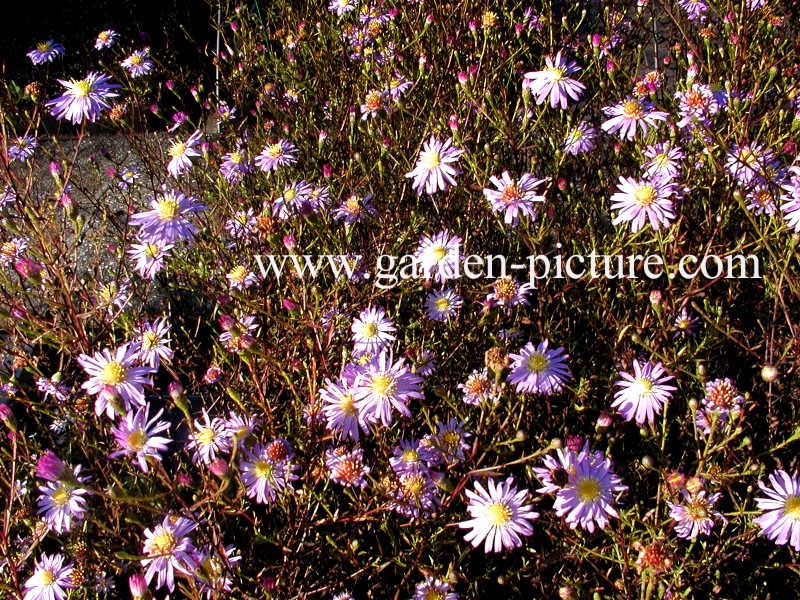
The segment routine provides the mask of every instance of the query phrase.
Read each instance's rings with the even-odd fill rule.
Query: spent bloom
[[[413,188],[419,196],[424,192],[432,195],[438,191],[445,191],[450,187],[456,185],[455,176],[459,174],[456,164],[463,151],[454,146],[451,137],[442,142],[431,136],[428,141],[424,142],[414,169],[404,176],[413,179]]]
[[[637,126],[641,131],[643,135],[647,135],[649,129],[657,127],[659,121],[666,121],[668,114],[662,111],[655,110],[655,105],[651,102],[640,99],[629,98],[615,105],[603,108],[603,112],[610,118],[601,124],[601,129],[611,134],[618,132],[621,139],[633,140],[637,132]]]
[[[646,422],[652,425],[655,421],[655,415],[660,413],[671,398],[672,392],[678,388],[668,384],[675,377],[668,374],[661,363],[649,361],[643,364],[634,358],[633,365],[633,374],[623,372],[619,373],[620,378],[614,384],[621,388],[616,392],[611,406],[618,409],[626,421],[634,420],[640,425]]]
[[[524,75],[523,88],[529,90],[536,98],[537,106],[549,99],[550,106],[555,109],[559,104],[562,109],[566,109],[569,99],[578,101],[585,90],[585,85],[567,76],[582,70],[574,61],[569,61],[561,55],[561,51],[558,51],[555,57],[547,56],[545,60],[546,65],[544,69],[539,71],[529,72]]]
[[[670,510],[669,516],[676,521],[675,528],[676,534],[679,538],[693,540],[699,535],[708,536],[713,528],[715,518],[725,521],[724,516],[718,511],[713,508],[721,496],[719,492],[707,496],[705,490],[701,490],[694,494],[685,489],[681,490],[682,503],[667,502]]]
[[[143,242],[163,246],[183,241],[192,241],[197,231],[196,227],[187,218],[193,214],[206,210],[205,206],[192,196],[186,196],[179,191],[166,191],[152,199],[150,203],[152,209],[134,214],[129,220],[129,224],[133,226],[139,226],[138,238]]]
[[[65,558],[62,554],[49,555],[43,552],[36,562],[33,575],[25,582],[24,587],[25,592],[23,600],[65,600],[69,590],[75,588],[72,577],[73,569],[73,563],[64,564]]]
[[[611,196],[611,209],[619,211],[612,221],[614,225],[622,223],[631,223],[631,232],[636,232],[642,229],[648,222],[654,230],[669,226],[671,221],[676,218],[672,198],[675,193],[674,185],[662,179],[653,180],[629,178],[620,176],[618,186],[619,191]]]
[[[30,51],[26,54],[34,65],[40,65],[54,61],[58,57],[64,55],[65,49],[63,45],[52,40],[47,40],[37,44],[35,48]]]
[[[485,553],[496,552],[521,546],[523,542],[522,538],[533,534],[532,521],[539,516],[528,502],[528,492],[524,487],[521,491],[515,487],[513,477],[508,477],[505,481],[497,482],[492,478],[488,479],[487,487],[476,481],[473,490],[465,490],[469,503],[467,510],[471,518],[458,524],[460,528],[471,530],[463,537],[476,548],[483,543]]]
[[[96,121],[102,111],[111,107],[108,100],[119,95],[113,90],[121,86],[115,83],[110,83],[110,76],[90,71],[83,80],[57,80],[65,87],[65,93],[57,98],[47,101],[45,106],[49,107],[53,116],[57,119],[66,119],[75,124],[79,124],[85,119],[92,122]]]
[[[545,196],[537,194],[537,188],[549,179],[535,179],[530,173],[525,173],[517,180],[513,179],[505,170],[499,178],[495,176],[490,177],[490,181],[496,189],[483,188],[483,192],[493,211],[504,216],[504,223],[516,226],[521,215],[535,219],[535,202],[545,202]]]
[[[570,357],[565,353],[565,348],[548,349],[549,340],[543,340],[536,347],[532,342],[528,342],[520,351],[519,354],[510,354],[509,357],[512,361],[511,368],[508,378],[509,383],[516,384],[516,392],[538,394],[548,396],[561,391],[562,386],[572,377],[566,360]]]
[[[95,412],[98,416],[105,411],[112,420],[117,412],[128,412],[133,405],[138,406],[144,405],[144,385],[152,385],[152,375],[156,370],[147,366],[138,366],[140,348],[138,344],[125,343],[113,351],[106,348],[92,356],[81,354],[77,359],[79,364],[90,377],[81,387],[90,394],[98,396],[95,406]],[[120,410],[117,400],[122,400],[125,410]]]
[[[800,480],[796,472],[792,475],[783,470],[778,470],[769,475],[769,485],[760,480],[758,484],[765,497],[756,498],[757,507],[764,513],[753,520],[761,529],[761,534],[772,540],[778,545],[790,544],[794,550],[800,552]]]
[[[368,483],[366,476],[370,473],[370,468],[364,463],[363,456],[363,450],[359,447],[349,449],[343,446],[327,449],[325,456],[325,465],[328,470],[329,474],[331,480],[340,485],[347,487],[354,487],[365,488]]]

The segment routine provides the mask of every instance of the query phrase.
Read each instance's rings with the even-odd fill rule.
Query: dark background
[[[151,45],[155,57],[160,61],[174,61],[191,70],[208,69],[208,62],[201,59],[207,47],[213,50],[215,37],[211,16],[212,8],[216,19],[217,2],[212,0],[15,0],[4,3],[0,25],[0,68],[5,68],[5,78],[25,84],[37,73],[40,78],[43,69],[50,69],[54,76],[83,76],[88,69],[99,69],[95,61],[102,53],[93,49],[96,36],[102,30],[113,29],[120,33],[123,47],[133,49]],[[66,49],[64,61],[57,60],[48,66],[33,67],[26,53],[38,43],[50,39],[61,43]]]

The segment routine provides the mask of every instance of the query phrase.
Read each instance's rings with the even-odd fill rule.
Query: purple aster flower
[[[356,194],[351,194],[334,210],[333,214],[334,220],[342,220],[349,226],[369,215],[376,215],[377,209],[370,203],[374,195],[370,194],[363,196]]]
[[[145,539],[142,552],[146,557],[141,560],[142,566],[147,568],[145,575],[148,584],[156,577],[156,589],[166,586],[171,593],[175,590],[175,573],[192,577],[197,567],[197,551],[188,535],[196,528],[197,523],[186,518],[169,515],[164,517],[163,521],[152,529],[144,529]]]
[[[726,170],[738,184],[746,187],[759,180],[772,171],[777,171],[779,165],[771,150],[760,144],[734,144],[726,159]]]
[[[578,462],[586,459],[589,454],[588,441],[579,452],[569,448],[556,448],[556,455],[546,455],[543,459],[544,467],[534,467],[533,472],[543,485],[535,491],[545,494],[556,494],[569,483],[569,473],[574,472],[574,465]],[[596,453],[592,460],[603,461],[602,455]]]
[[[153,417],[149,418],[150,405],[146,403],[135,412],[129,412],[122,417],[117,425],[110,430],[121,450],[110,453],[109,458],[115,458],[119,456],[134,456],[135,461],[144,474],[149,472],[147,457],[151,457],[157,461],[161,461],[161,453],[167,451],[167,446],[172,440],[157,434],[169,431],[170,422],[158,420],[163,414],[163,409],[159,410]]]
[[[253,271],[249,271],[245,266],[240,264],[235,266],[226,274],[226,278],[228,281],[230,290],[243,290],[257,284],[259,280],[257,276]]]
[[[354,345],[354,351],[358,354],[376,354],[389,347],[390,343],[396,339],[394,335],[397,329],[382,307],[370,307],[361,311],[358,317],[354,320],[351,328]]]
[[[775,199],[779,195],[778,186],[769,181],[758,178],[748,191],[745,197],[747,209],[758,215],[765,215],[772,216],[777,210]]]
[[[300,214],[307,205],[313,188],[308,182],[302,180],[293,182],[284,188],[280,195],[273,200],[272,214],[277,218],[284,221],[288,220],[293,216]]]
[[[711,411],[715,411],[726,414],[739,409],[744,401],[744,397],[739,392],[733,382],[728,378],[718,378],[706,383],[705,388],[705,396],[703,400],[704,406]]]
[[[194,420],[194,430],[190,435],[190,439],[185,449],[193,451],[193,461],[196,463],[200,461],[207,465],[211,464],[219,454],[228,454],[232,448],[232,439],[226,421],[218,417],[211,419],[206,410],[202,409],[202,421]]]
[[[548,55],[545,59],[546,67],[540,71],[529,72],[524,75],[523,89],[528,89],[536,98],[536,104],[540,105],[549,97],[550,106],[554,109],[558,105],[565,110],[570,99],[578,101],[585,90],[585,85],[567,76],[582,70],[575,61],[569,61],[561,55],[560,49],[554,58]]]
[[[196,198],[189,196],[185,196],[181,191],[167,191],[157,196],[150,201],[151,210],[134,214],[129,220],[130,225],[139,227],[138,237],[144,243],[164,246],[182,241],[192,241],[198,229],[186,218],[195,213],[206,211],[206,206],[198,202]]]
[[[36,466],[36,476],[50,482],[56,482],[66,478],[68,480],[72,477],[72,473],[64,462],[51,450],[47,450],[38,458]]]
[[[297,162],[298,150],[292,143],[284,139],[281,139],[272,144],[268,144],[255,159],[255,164],[262,172],[276,171],[281,167],[294,165]]]
[[[421,442],[421,446],[427,445],[434,449],[440,455],[435,462],[432,457],[427,460],[431,463],[436,463],[443,462],[450,464],[466,460],[465,451],[470,448],[467,438],[472,434],[464,431],[464,424],[456,418],[451,418],[447,421],[437,423],[437,431],[434,436],[424,438]]]
[[[705,14],[708,10],[708,6],[705,0],[678,0],[678,3],[687,14],[687,18],[691,21],[697,21],[701,22],[705,20]]]
[[[85,118],[94,123],[103,110],[110,108],[109,99],[118,96],[113,90],[121,86],[115,83],[110,83],[110,76],[89,71],[86,78],[79,80],[58,80],[66,89],[64,94],[45,103],[45,107],[50,107],[52,115],[57,119],[68,119],[74,124],[80,124]]]
[[[220,166],[220,173],[228,183],[237,183],[244,177],[253,172],[253,166],[245,151],[240,147],[234,151],[227,153],[222,156],[222,163]]]
[[[510,354],[509,358],[513,361],[510,367],[511,371],[508,376],[509,383],[516,384],[516,392],[523,393],[539,394],[548,396],[561,391],[565,383],[572,377],[567,362],[568,356],[563,347],[548,350],[549,340],[543,340],[536,347],[530,341],[522,348],[519,354]]]
[[[677,177],[681,169],[680,162],[686,155],[678,148],[671,147],[671,143],[667,142],[647,146],[642,154],[649,160],[642,165],[645,177],[649,180],[671,180]]]
[[[505,481],[497,483],[493,478],[488,478],[488,489],[483,487],[480,482],[474,482],[474,490],[465,490],[469,503],[467,509],[472,519],[458,523],[459,528],[471,530],[464,537],[475,549],[483,542],[485,553],[498,552],[522,546],[522,538],[533,534],[532,521],[539,516],[528,502],[528,491],[524,489],[520,490],[515,487],[513,477],[508,477]]]
[[[424,582],[420,583],[415,586],[415,593],[411,600],[459,600],[459,595],[452,591],[452,586],[448,583],[432,576],[427,575]]]
[[[37,501],[37,512],[49,527],[58,534],[71,531],[74,522],[81,522],[85,517],[87,511],[85,495],[89,494],[88,490],[78,484],[85,482],[88,478],[80,476],[81,466],[77,465],[72,473],[68,471],[69,477],[62,475],[59,481],[49,481],[38,488],[41,493]]]
[[[504,215],[504,222],[513,226],[518,225],[520,214],[535,219],[536,212],[534,207],[536,202],[545,202],[545,197],[536,193],[539,186],[549,180],[548,178],[542,179],[535,179],[530,173],[524,173],[518,181],[510,177],[508,171],[504,171],[499,178],[495,176],[490,177],[490,181],[497,189],[495,190],[484,188],[483,193],[495,213]]]
[[[565,152],[571,155],[576,156],[591,151],[595,146],[594,141],[596,134],[596,129],[586,121],[581,121],[576,125],[571,127],[565,136],[562,146]]]
[[[100,32],[97,36],[94,45],[95,49],[99,50],[111,47],[118,41],[119,35],[116,31],[109,29]]]
[[[246,489],[246,497],[253,498],[257,503],[268,504],[275,501],[278,496],[293,491],[291,481],[298,479],[294,472],[294,465],[289,460],[275,460],[270,452],[270,447],[256,444],[239,464],[240,477]]]
[[[780,207],[789,228],[800,234],[800,166],[795,165],[789,167],[790,177],[789,182],[781,186],[786,193],[780,196],[782,203]]]
[[[237,444],[241,450],[245,447],[249,439],[257,430],[260,424],[259,418],[255,415],[240,415],[231,410],[229,419],[226,422],[226,427],[229,435],[233,442]]]
[[[185,141],[175,140],[167,152],[171,158],[167,167],[167,172],[171,175],[176,178],[190,169],[192,165],[191,158],[201,156],[201,152],[197,148],[202,138],[203,133],[199,130],[195,130]]]
[[[344,439],[349,438],[358,441],[360,434],[360,426],[366,428],[363,419],[359,418],[359,412],[355,403],[354,388],[341,379],[335,382],[326,378],[325,385],[318,391],[323,404],[322,411],[325,417],[327,429],[331,431],[336,438]]]
[[[628,489],[613,471],[611,460],[600,456],[596,453],[582,452],[573,463],[573,470],[568,473],[567,483],[557,492],[553,507],[559,517],[563,517],[572,530],[579,526],[593,533],[596,526],[603,530],[608,524],[608,517],[619,517],[614,507],[615,501],[614,494]]]
[[[668,115],[664,112],[656,110],[653,103],[640,99],[630,98],[612,106],[603,108],[603,112],[611,118],[601,123],[601,129],[610,134],[618,132],[621,139],[633,140],[636,136],[637,128],[641,129],[642,135],[647,135],[650,128],[656,128],[659,121],[666,121]]]
[[[695,494],[691,494],[684,488],[681,492],[683,503],[677,503],[667,502],[670,510],[669,516],[676,521],[675,528],[676,534],[679,538],[693,540],[699,535],[708,536],[713,528],[715,518],[727,521],[719,511],[714,510],[714,506],[721,496],[720,492],[706,496],[705,490],[701,490]]]
[[[119,412],[128,412],[132,406],[144,406],[144,385],[153,385],[151,376],[156,370],[145,366],[137,366],[140,349],[138,344],[125,343],[112,352],[108,348],[96,353],[92,356],[81,354],[77,359],[79,364],[90,377],[81,387],[90,394],[98,396],[95,405],[95,413],[99,416],[104,410],[111,419]],[[124,408],[118,405],[118,399],[123,402]]]
[[[152,323],[145,321],[139,330],[140,340],[140,361],[144,364],[148,365],[154,369],[158,369],[162,361],[168,365],[171,361],[174,353],[169,346],[170,342],[169,335],[170,326],[167,317],[159,317]]]
[[[619,191],[611,196],[611,209],[620,211],[612,221],[614,225],[629,221],[633,233],[642,229],[648,222],[654,230],[669,226],[671,221],[676,218],[671,198],[675,195],[675,188],[673,184],[665,180],[657,179],[653,180],[629,178],[620,176],[618,187]]]
[[[512,276],[498,277],[492,284],[492,292],[488,293],[483,303],[483,311],[486,312],[497,306],[504,307],[508,312],[512,307],[519,306],[526,306],[529,304],[527,296],[533,286],[530,283],[520,284]]]
[[[436,450],[425,444],[419,439],[408,440],[404,439],[393,450],[393,455],[389,458],[389,462],[394,472],[398,475],[420,471],[427,471],[430,464],[435,463],[438,459]]]
[[[133,78],[139,77],[150,73],[154,66],[154,62],[149,58],[149,48],[143,48],[145,49],[135,51],[120,63],[120,66],[128,70],[129,75]]]
[[[354,0],[331,0],[328,7],[328,11],[335,13],[339,17],[343,16],[346,12],[350,12],[355,10],[356,6]]]
[[[424,308],[426,316],[433,321],[442,322],[449,322],[456,319],[459,311],[463,303],[463,299],[456,292],[451,289],[444,289],[442,290],[436,290],[428,294],[424,303]]]
[[[428,279],[432,278],[437,282],[441,283],[458,277],[461,256],[460,249],[461,238],[445,229],[432,237],[422,234],[417,249],[414,254],[416,265],[424,278]]]
[[[139,275],[146,279],[154,279],[155,275],[164,267],[164,261],[170,254],[170,250],[174,247],[173,244],[164,244],[149,242],[151,243],[133,243],[127,252],[129,258],[135,262],[134,268]]]
[[[694,316],[684,307],[676,317],[673,323],[673,327],[675,330],[674,339],[685,336],[692,336],[699,320],[698,317]]]
[[[257,222],[254,211],[251,207],[246,210],[241,210],[234,213],[233,218],[229,219],[225,222],[225,230],[228,235],[235,240],[249,240],[256,229]]]
[[[42,395],[44,400],[51,398],[60,403],[66,402],[70,396],[70,389],[65,383],[60,380],[60,373],[50,378],[40,377],[37,381],[37,389]]]
[[[325,451],[325,465],[329,472],[330,479],[336,483],[345,487],[354,487],[365,488],[368,483],[366,476],[370,473],[370,468],[364,463],[363,456],[363,451],[359,446],[349,450],[346,446],[338,446]]]
[[[432,473],[428,471],[417,471],[399,475],[389,496],[388,507],[399,514],[412,518],[428,518],[441,505],[441,499]]]
[[[10,161],[17,161],[25,163],[33,156],[38,146],[38,143],[35,137],[31,135],[27,135],[23,136],[19,136],[9,142],[7,150]]]
[[[225,317],[223,326],[224,332],[220,335],[219,340],[228,351],[238,353],[248,350],[256,341],[252,332],[256,330],[259,326],[253,315],[246,315],[237,318]]]
[[[620,379],[616,381],[615,385],[622,388],[616,392],[611,406],[619,411],[627,421],[634,420],[640,425],[646,422],[653,425],[655,421],[655,415],[660,414],[664,406],[669,402],[676,387],[666,384],[675,377],[667,374],[661,362],[654,363],[649,361],[643,364],[634,358],[633,364],[634,374],[619,372]]]
[[[423,148],[419,155],[415,168],[404,176],[413,179],[413,188],[418,195],[422,195],[423,191],[430,195],[440,191],[445,191],[451,186],[456,185],[455,176],[461,172],[454,166],[464,151],[452,145],[452,139],[448,138],[444,143],[431,136],[428,141],[423,143]]]
[[[388,349],[381,352],[356,380],[354,397],[361,421],[365,423],[381,423],[385,426],[389,426],[393,419],[393,409],[406,417],[412,415],[406,404],[411,400],[424,398],[421,391],[422,378],[410,372],[402,358],[394,361],[392,351]]]
[[[48,40],[43,42],[38,43],[35,48],[26,54],[34,65],[41,65],[46,63],[53,62],[56,58],[64,55],[65,49],[63,45],[52,40]]]
[[[116,174],[119,178],[119,184],[120,189],[127,190],[131,188],[135,182],[140,176],[138,169],[134,166],[127,166],[120,169]]]
[[[769,486],[760,480],[758,484],[761,491],[768,497],[756,498],[757,508],[765,513],[753,520],[761,529],[761,534],[772,540],[778,545],[790,544],[794,550],[800,552],[800,480],[796,472],[790,476],[785,470],[778,470],[769,475]]]
[[[23,257],[24,252],[28,246],[27,240],[23,238],[14,238],[0,244],[0,265],[7,266],[13,263],[17,259]]]
[[[413,82],[410,81],[404,76],[395,71],[394,76],[389,82],[389,87],[387,92],[393,100],[398,100],[413,86]]]
[[[25,582],[24,587],[25,592],[23,600],[66,600],[68,591],[76,587],[72,579],[73,563],[64,564],[65,558],[62,554],[49,555],[43,552],[36,562],[33,575]]]

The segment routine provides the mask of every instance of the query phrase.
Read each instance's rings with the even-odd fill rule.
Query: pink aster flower
[[[163,414],[163,409],[159,410],[151,419],[149,415],[150,406],[146,403],[135,412],[128,412],[111,431],[120,449],[110,454],[108,458],[115,458],[119,456],[132,456],[142,472],[149,473],[149,467],[146,458],[150,457],[158,461],[161,461],[161,453],[167,451],[167,446],[172,440],[157,434],[169,431],[170,422],[158,420]]]
[[[146,320],[139,329],[140,339],[140,358],[141,362],[155,369],[158,369],[162,361],[167,365],[171,362],[174,354],[172,350],[169,346],[170,343],[169,334],[171,327],[167,318],[162,316],[151,323]]]
[[[641,131],[642,135],[646,135],[650,128],[656,128],[659,121],[666,121],[668,114],[662,111],[655,110],[655,104],[641,99],[630,98],[612,106],[603,108],[603,112],[611,118],[601,123],[601,129],[611,134],[618,132],[621,139],[634,140],[638,127]]]
[[[79,364],[90,377],[82,386],[89,394],[98,396],[95,405],[95,412],[98,416],[105,411],[112,420],[117,412],[128,412],[132,406],[144,406],[144,385],[152,385],[152,375],[156,370],[147,366],[138,366],[139,353],[140,349],[138,344],[126,343],[113,351],[105,349],[90,356],[82,354],[77,359]],[[120,407],[117,400],[122,400],[124,408]]]
[[[579,526],[592,534],[596,526],[604,530],[609,522],[608,517],[619,518],[615,508],[615,494],[627,490],[621,479],[613,472],[611,460],[596,453],[588,453],[588,447],[586,452],[581,452],[575,461],[572,469],[568,474],[567,483],[557,492],[553,507],[557,515],[564,518],[572,530]]]
[[[585,85],[567,76],[582,70],[574,61],[569,61],[561,55],[560,50],[554,58],[548,55],[545,59],[546,67],[540,71],[529,72],[524,75],[523,88],[529,90],[536,98],[536,104],[540,105],[549,97],[550,106],[555,109],[558,104],[562,109],[566,109],[569,99],[577,101],[585,90]]]
[[[516,384],[516,392],[523,393],[540,394],[548,396],[561,391],[565,383],[572,377],[567,362],[568,356],[563,347],[548,350],[549,340],[543,340],[536,347],[530,341],[520,350],[519,354],[510,354],[509,357],[512,362],[508,379],[509,383]]]
[[[415,168],[404,176],[413,179],[413,188],[418,195],[422,195],[423,191],[430,195],[440,191],[445,191],[450,187],[456,185],[455,176],[459,174],[456,164],[464,151],[452,145],[451,137],[442,142],[431,136],[428,141],[423,143],[423,148],[419,155]]]
[[[545,197],[536,193],[538,187],[549,179],[535,179],[530,173],[524,173],[518,181],[510,177],[508,171],[504,171],[499,178],[495,176],[490,177],[490,182],[495,186],[496,190],[485,188],[483,194],[489,202],[493,211],[504,215],[504,222],[513,226],[518,224],[520,215],[535,218],[535,202],[545,202]]]
[[[68,119],[74,124],[79,124],[85,119],[92,122],[96,121],[102,111],[111,107],[108,100],[119,95],[113,90],[121,86],[115,83],[110,83],[110,76],[93,72],[89,72],[83,80],[57,80],[67,89],[63,95],[49,101],[44,106],[51,108],[51,114],[57,119]]]
[[[171,593],[175,588],[175,573],[192,576],[197,566],[197,551],[188,535],[196,528],[197,523],[186,518],[169,515],[164,517],[163,521],[152,529],[144,529],[145,539],[142,552],[146,557],[141,560],[142,566],[147,568],[145,575],[148,584],[156,577],[156,589],[166,586]]]
[[[622,389],[616,392],[611,406],[618,409],[627,421],[634,420],[640,425],[646,422],[652,425],[655,421],[655,415],[660,414],[663,408],[671,398],[673,393],[677,388],[666,383],[674,379],[673,375],[668,375],[661,362],[649,362],[642,364],[635,358],[633,364],[634,374],[620,372],[620,379],[614,384]]]
[[[49,555],[43,552],[36,562],[33,575],[25,582],[24,587],[25,592],[23,600],[66,600],[68,591],[76,587],[72,581],[73,563],[64,564],[65,558],[62,554]]]
[[[629,178],[620,176],[618,187],[619,191],[611,196],[611,209],[620,211],[612,221],[614,225],[630,222],[632,232],[638,232],[648,222],[654,230],[669,226],[671,221],[676,218],[671,198],[675,195],[675,188],[673,184],[661,179],[654,180]]]
[[[759,487],[766,497],[756,498],[757,508],[765,513],[753,520],[761,529],[761,534],[772,540],[778,545],[790,544],[796,551],[800,552],[800,480],[796,472],[792,475],[783,470],[778,470],[769,475],[769,485],[759,480]]]
[[[532,521],[539,516],[528,502],[528,491],[524,489],[520,490],[515,487],[513,477],[509,477],[497,484],[493,478],[488,478],[488,489],[483,487],[480,482],[475,481],[474,490],[465,490],[469,503],[467,510],[472,518],[457,525],[461,528],[470,530],[463,538],[477,548],[483,541],[485,553],[497,552],[522,546],[522,538],[533,534]]]
[[[357,447],[350,449],[344,446],[338,446],[325,451],[325,465],[328,470],[330,479],[334,482],[345,487],[352,487],[365,488],[368,483],[366,476],[370,473],[370,468],[364,463],[363,456],[363,449]]]

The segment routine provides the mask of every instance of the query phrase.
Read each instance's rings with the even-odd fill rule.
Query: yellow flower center
[[[447,431],[442,437],[442,441],[444,446],[448,449],[455,450],[458,446],[460,442],[461,438],[460,434],[455,431]]]
[[[158,219],[164,221],[175,219],[178,213],[179,207],[179,202],[174,196],[168,195],[170,196],[164,196],[157,201],[155,209]]]
[[[204,427],[197,432],[196,437],[199,444],[206,445],[210,444],[214,441],[215,437],[215,431],[211,428]]]
[[[635,198],[637,203],[646,208],[652,204],[656,197],[656,188],[652,185],[648,184],[638,188],[635,193]]]
[[[145,246],[144,251],[145,256],[149,258],[154,259],[160,254],[160,248],[155,244],[150,243]]]
[[[283,198],[286,203],[291,203],[295,199],[297,195],[297,191],[293,188],[287,188],[283,193]]]
[[[346,199],[344,206],[347,213],[355,216],[359,214],[362,209],[360,199],[356,196],[351,196]]]
[[[158,346],[160,339],[158,335],[155,331],[146,331],[142,337],[142,348],[145,350],[150,350]]]
[[[271,145],[267,149],[267,155],[271,158],[276,159],[282,156],[283,152],[282,147],[280,143],[276,143]]]
[[[787,497],[784,507],[784,515],[795,521],[800,521],[800,495],[792,495]]]
[[[622,108],[623,116],[628,119],[640,119],[644,116],[644,112],[641,105],[638,101],[633,100],[629,100],[624,102]]]
[[[132,431],[127,435],[126,442],[129,448],[137,452],[143,449],[145,446],[148,438],[143,429],[138,429],[133,431]]]
[[[548,74],[550,80],[554,82],[561,81],[564,77],[564,69],[557,67],[547,67],[543,70]]]
[[[50,587],[54,583],[56,579],[55,574],[51,569],[46,569],[41,571],[39,575],[41,587]]]
[[[420,158],[420,166],[427,170],[433,170],[441,165],[441,157],[439,151],[432,149],[431,150],[423,151]]]
[[[396,384],[394,378],[388,375],[381,374],[373,376],[370,386],[372,392],[377,395],[388,395],[393,392]]]
[[[54,503],[59,507],[63,507],[67,505],[69,501],[71,495],[70,490],[67,486],[61,485],[55,490],[51,496]]]
[[[87,97],[92,89],[92,83],[87,79],[78,81],[74,81],[73,83],[74,97]]]
[[[238,265],[232,269],[228,275],[228,278],[235,282],[243,282],[247,275],[247,272],[244,266]]]
[[[180,157],[185,153],[186,149],[186,144],[183,142],[176,142],[169,148],[168,154],[173,157]]]
[[[425,488],[425,478],[421,475],[414,475],[403,480],[403,489],[407,494],[416,498],[420,497]]]
[[[111,361],[103,366],[98,377],[104,385],[118,385],[122,383],[126,380],[127,370],[125,366],[120,363],[115,361]]]
[[[263,460],[258,460],[254,465],[253,471],[257,478],[262,479],[268,478],[272,477],[274,470],[273,465],[267,461]]]
[[[149,541],[149,556],[167,556],[172,552],[176,545],[176,541],[172,532],[159,526],[153,536]]]
[[[445,297],[441,297],[435,301],[435,305],[436,307],[439,311],[443,311],[447,310],[450,306],[450,304],[449,300]]]
[[[368,338],[372,338],[376,336],[377,332],[377,326],[373,323],[365,323],[363,326],[362,333],[363,337]]]
[[[495,502],[486,507],[486,516],[491,525],[496,526],[505,526],[511,521],[512,513],[511,509],[505,503],[499,502]]]
[[[527,370],[532,373],[542,373],[549,367],[550,361],[543,353],[535,352],[527,358],[526,365]]]
[[[142,65],[144,61],[142,57],[143,56],[137,55],[139,54],[135,54],[130,57],[130,62],[132,66],[138,66]]]
[[[242,162],[243,157],[241,153],[237,151],[230,154],[229,159],[230,162],[234,164],[238,164]]]
[[[348,416],[354,416],[358,413],[355,407],[354,398],[352,394],[344,394],[341,398],[339,402],[339,407],[344,414]]]
[[[445,246],[439,245],[432,249],[431,253],[433,257],[435,262],[438,262],[445,258],[447,254],[447,250]]]
[[[638,396],[643,396],[651,393],[653,389],[654,385],[653,381],[647,378],[637,378],[634,383],[632,388]]]
[[[401,453],[401,460],[405,463],[414,463],[419,461],[419,455],[417,451],[413,449],[407,449]]]
[[[37,49],[41,52],[45,52],[51,49],[50,45],[46,42],[41,42],[37,45]]]
[[[443,592],[437,590],[431,589],[426,591],[424,596],[424,600],[444,600],[445,596]]]
[[[577,482],[577,493],[580,500],[584,502],[592,502],[601,496],[601,488],[599,482],[595,479],[590,477],[586,477]]]

